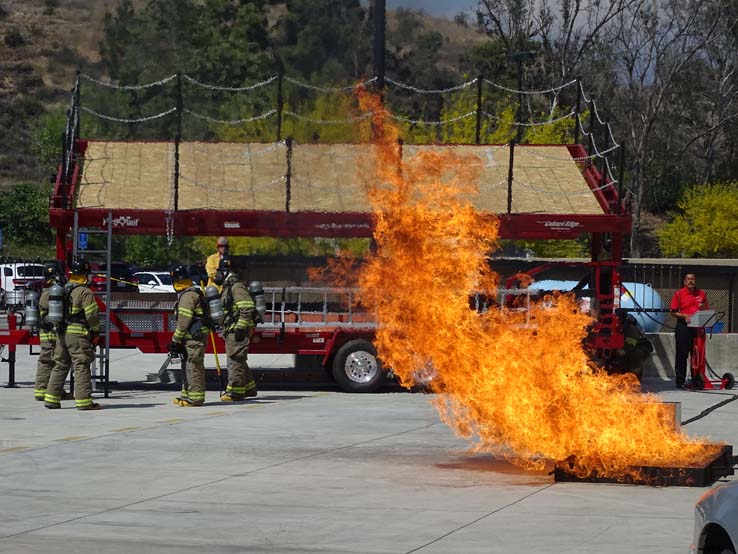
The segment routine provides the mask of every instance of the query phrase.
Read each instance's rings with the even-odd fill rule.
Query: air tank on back
[[[25,321],[27,326],[34,327],[39,324],[39,297],[38,293],[34,291],[30,291],[26,296],[25,303]]]
[[[204,294],[205,302],[206,302],[210,317],[219,325],[223,322],[225,314],[224,313],[220,294],[215,286],[210,285],[205,288]]]
[[[621,289],[620,308],[638,310],[639,308],[648,309],[665,309],[661,295],[649,284],[630,282],[622,282]],[[628,313],[635,318],[644,333],[655,333],[660,331],[666,320],[666,312],[644,312],[632,311]],[[541,280],[531,284],[529,288],[533,290],[549,290],[570,291],[577,285],[577,281],[563,280]],[[583,290],[588,290],[590,286],[586,285]]]

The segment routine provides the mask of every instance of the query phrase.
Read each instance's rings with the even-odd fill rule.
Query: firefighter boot
[[[44,398],[44,404],[46,408],[51,409],[57,409],[61,408],[60,397],[52,395],[47,392]]]
[[[60,400],[74,400],[74,396],[72,392],[69,392],[63,391],[60,396]],[[45,393],[40,395],[35,395],[35,400],[40,401],[45,401]]]
[[[223,402],[239,402],[244,400],[244,398],[233,394],[232,392],[227,392],[220,396],[220,400]]]
[[[173,400],[173,404],[182,407],[197,407],[203,405],[201,404],[197,404],[188,398],[178,397],[174,399]]]
[[[98,410],[102,409],[102,406],[98,403],[92,402],[91,404],[83,405],[85,406],[81,406],[77,407],[78,411],[83,411]]]

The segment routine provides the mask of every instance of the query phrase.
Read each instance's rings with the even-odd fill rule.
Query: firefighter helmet
[[[232,265],[230,260],[227,256],[223,256],[220,260],[219,266],[218,266],[214,280],[214,283],[219,286],[222,286],[231,273],[232,271]]]
[[[192,269],[190,266],[183,264],[179,264],[172,269],[170,273],[175,290],[179,292],[193,285],[192,276]]]
[[[90,264],[83,258],[78,258],[72,261],[70,268],[70,275],[69,279],[72,283],[79,284],[86,284],[89,278]]]
[[[51,262],[45,264],[42,271],[45,282],[49,283],[54,280],[60,276],[59,266],[55,263]]]
[[[187,265],[183,264],[179,264],[173,268],[170,272],[170,274],[173,280],[183,280],[191,277],[190,269]]]
[[[72,263],[70,269],[70,273],[77,275],[88,274],[90,270],[90,266],[88,262],[83,258],[76,258]]]

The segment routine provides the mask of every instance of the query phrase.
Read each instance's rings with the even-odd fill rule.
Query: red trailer
[[[77,235],[81,229],[120,235],[207,235],[297,237],[372,237],[373,218],[361,188],[361,158],[371,146],[358,144],[297,144],[292,141],[263,144],[161,142],[113,142],[74,140],[59,169],[50,208],[50,223],[56,230],[58,259],[69,261],[78,248]],[[581,145],[445,145],[403,146],[403,156],[425,148],[462,150],[486,163],[481,175],[479,208],[499,217],[501,239],[572,239],[586,233],[591,236],[591,261],[581,266],[589,276],[598,313],[589,342],[594,355],[605,362],[623,345],[622,324],[617,316],[624,235],[629,232],[631,220],[620,201],[616,184],[602,174]],[[377,390],[385,377],[372,345],[374,322],[364,313],[355,311],[351,290],[295,288],[267,289],[271,299],[266,321],[258,326],[250,350],[254,353],[283,353],[317,356],[343,390],[358,392]],[[109,319],[108,348],[136,348],[149,353],[164,352],[174,327],[171,312],[174,302],[152,302],[149,295],[117,301],[113,294],[103,309]],[[7,344],[12,352],[18,344],[30,344],[37,340],[27,329],[17,329],[16,317],[11,317],[8,331],[0,331],[0,344]],[[222,339],[216,339],[216,347],[223,353]]]

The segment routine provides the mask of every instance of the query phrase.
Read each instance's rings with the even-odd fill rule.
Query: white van
[[[42,287],[43,279],[43,264],[35,263],[20,262],[18,263],[8,263],[0,264],[0,285],[6,294],[6,301],[8,305],[24,304],[26,291],[32,288],[38,290]]]

